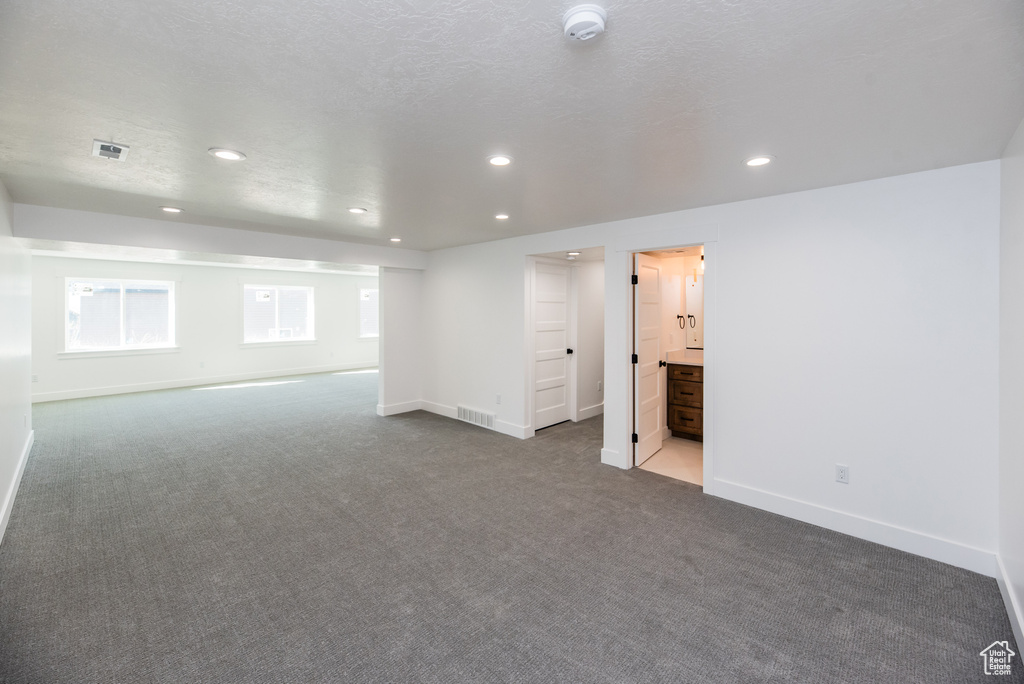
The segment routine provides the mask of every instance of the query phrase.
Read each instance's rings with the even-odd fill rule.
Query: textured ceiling
[[[1019,0],[834,0],[623,0],[608,4],[608,33],[586,43],[569,43],[561,36],[561,16],[573,3],[479,0],[384,2],[340,0],[3,0],[0,17],[0,177],[17,202],[154,218],[161,203],[183,206],[189,222],[381,244],[401,235],[403,248],[432,249],[997,158],[1024,114],[1024,3]],[[90,156],[94,137],[130,145],[127,162],[110,162]],[[205,150],[216,146],[243,150],[250,158],[236,165],[215,160]],[[740,162],[756,152],[776,155],[776,164],[751,171]],[[484,158],[499,151],[516,157],[511,168],[491,168]],[[370,209],[359,217],[346,212],[351,205]],[[500,211],[512,215],[505,223],[492,219]]]

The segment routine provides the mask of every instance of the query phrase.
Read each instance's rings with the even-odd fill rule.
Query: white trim
[[[395,406],[406,407],[405,411],[419,409],[451,419],[458,420],[458,408],[424,400],[417,402],[409,402],[389,407],[378,405],[378,415],[389,415],[403,411],[393,411],[389,413],[381,413],[381,411],[388,411]],[[494,428],[482,428],[521,439],[526,439],[534,433],[529,427],[508,422],[496,418]],[[414,408],[410,405],[419,404]]]
[[[526,256],[524,267],[524,290],[523,349],[524,371],[523,375],[524,387],[524,421],[529,438],[534,436],[534,383],[535,344],[533,327],[534,313],[533,293],[535,264],[538,257]]]
[[[726,499],[907,552],[973,571],[991,577],[996,577],[996,556],[993,552],[857,515],[794,499],[732,482],[718,479],[715,484],[715,495]]]
[[[495,424],[494,431],[520,439],[526,439],[533,436],[536,433],[530,428],[505,421],[496,419]]]
[[[57,358],[61,360],[89,358],[128,356],[155,354],[177,353],[181,350],[181,346],[167,346],[161,347],[119,348],[104,350],[63,351],[57,352]]]
[[[703,286],[703,323],[704,345],[702,358],[704,367],[703,390],[703,428],[702,451],[703,493],[716,496],[715,461],[717,442],[717,404],[716,400],[718,347],[716,338],[717,328],[717,239],[703,242],[704,263]]]
[[[51,401],[82,398],[186,387],[191,387],[267,378],[369,368],[373,368],[377,366],[364,363],[333,364],[333,365],[271,370],[217,376],[186,378],[172,380],[84,389],[59,391],[33,394],[32,403],[41,403]]]
[[[277,347],[294,346],[313,345],[317,343],[316,338],[297,338],[295,339],[258,341],[250,342],[243,342],[238,345],[239,349],[253,349],[267,347]]]
[[[579,421],[586,420],[604,413],[604,406],[602,402],[588,407],[583,408],[578,410],[576,420]]]
[[[28,435],[19,460],[15,475],[6,493],[2,510],[0,514],[0,543],[2,543],[3,539],[10,517],[16,495],[20,487],[20,485],[30,452],[34,443],[34,429]]]
[[[716,426],[716,361],[717,290],[716,283],[717,226],[695,228],[709,236],[703,240],[680,240],[678,234],[672,231],[664,232],[660,238],[651,237],[650,240],[670,240],[669,235],[676,235],[673,243],[647,242],[652,247],[642,250],[618,250],[628,252],[628,273],[635,273],[635,254],[644,251],[660,251],[689,246],[703,246],[705,261],[704,292],[703,407],[703,439],[702,443],[703,493],[715,496],[719,480],[715,480]],[[624,363],[616,365],[626,369],[628,380],[626,387],[627,402],[625,407],[628,418],[624,441],[619,443],[625,447],[628,457],[624,465],[620,465],[620,455],[614,450],[608,449],[611,460],[605,461],[602,449],[602,462],[624,468],[633,467],[635,448],[629,441],[629,435],[635,428],[635,415],[634,396],[636,391],[634,366],[623,352]],[[623,333],[626,339],[625,352],[629,352],[634,344],[635,306],[633,285],[627,285],[625,303],[626,315]],[[606,328],[606,369],[611,351]],[[604,445],[609,445],[607,432]],[[606,321],[610,315],[606,306]]]
[[[567,307],[567,346],[575,351],[567,357],[567,401],[569,412],[569,417],[573,422],[580,421],[578,401],[579,380],[578,367],[578,333],[579,305],[578,301],[579,291],[579,266],[575,263],[568,267],[569,277],[569,287]],[[531,428],[533,424],[531,420]]]
[[[425,411],[453,419],[457,419],[458,413],[457,407],[448,406],[434,402],[422,400],[420,408]]]
[[[389,416],[423,409],[422,400],[414,400],[400,403],[386,405],[377,403],[376,412],[378,416]]]
[[[1018,646],[1024,643],[1024,606],[1021,602],[1021,597],[1017,596],[1012,584],[1009,579],[1001,556],[996,554],[996,579],[1004,602],[1015,639]]]
[[[606,448],[601,448],[601,463],[624,469],[632,468],[632,464],[628,462],[631,458],[631,454],[629,454],[629,458],[625,457],[619,452]]]

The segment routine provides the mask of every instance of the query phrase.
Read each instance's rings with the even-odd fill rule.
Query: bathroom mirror
[[[703,349],[703,275],[696,274],[685,276],[685,296],[686,318],[679,321],[685,326],[686,349]]]

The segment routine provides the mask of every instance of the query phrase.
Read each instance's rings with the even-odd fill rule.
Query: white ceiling
[[[1024,114],[1024,5],[1021,0],[743,0],[621,0],[607,4],[608,32],[592,41],[571,44],[561,36],[561,16],[573,2],[470,0],[391,2],[361,0],[3,0],[0,13],[0,177],[16,202],[155,218],[162,203],[185,207],[188,222],[380,244],[401,235],[403,248],[432,249],[998,158]],[[90,156],[94,137],[130,145],[127,162],[110,162]],[[209,147],[237,148],[250,156],[244,163],[224,163],[206,154]],[[769,168],[749,169],[740,163],[757,152],[778,158]],[[487,166],[485,157],[499,151],[516,157],[504,170]],[[367,207],[362,217],[346,212],[349,206]]]

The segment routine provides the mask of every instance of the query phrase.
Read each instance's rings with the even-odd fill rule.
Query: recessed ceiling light
[[[575,251],[569,251],[571,252],[567,252],[567,256],[576,257],[581,255],[581,252]]]
[[[238,161],[245,160],[246,156],[244,153],[224,148],[209,148],[208,153],[220,159],[230,161]]]
[[[506,166],[512,164],[513,158],[509,156],[505,155],[493,155],[488,157],[488,161],[491,165],[498,166]]]
[[[396,243],[401,242],[401,238],[397,237],[393,237],[389,239],[391,240],[389,241]]]
[[[160,209],[165,212],[175,214],[182,213],[183,209],[177,207],[167,206],[161,206]]]
[[[347,210],[351,213],[356,214],[362,214],[367,212],[367,209],[360,207],[351,207]]]
[[[767,155],[759,155],[747,159],[743,162],[748,166],[753,167],[763,166],[771,163],[774,159],[774,157]]]
[[[494,219],[501,220],[507,220],[510,216],[506,214],[496,214]]]

